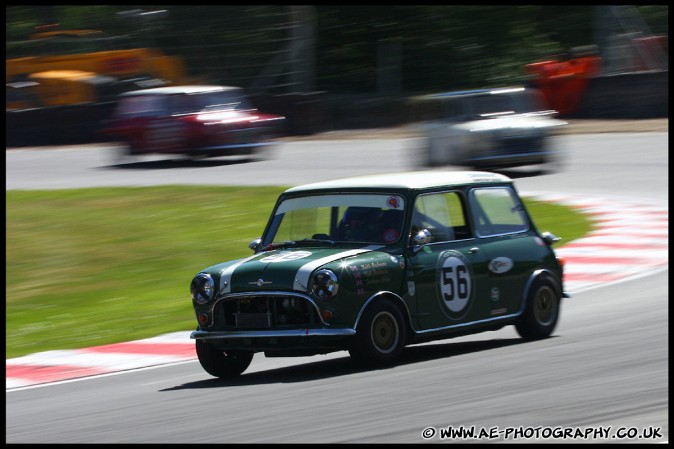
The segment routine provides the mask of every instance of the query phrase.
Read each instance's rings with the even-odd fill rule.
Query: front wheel
[[[549,280],[541,280],[534,283],[527,299],[527,303],[524,313],[515,325],[516,329],[520,336],[528,340],[535,340],[545,338],[551,335],[555,328],[558,321],[561,298]]]
[[[202,340],[196,340],[196,350],[199,361],[204,370],[212,376],[222,378],[233,378],[238,376],[244,372],[250,364],[254,354],[252,351],[236,350],[223,351],[208,343]]]
[[[406,343],[406,327],[402,312],[394,303],[387,299],[377,301],[366,309],[356,329],[356,335],[349,349],[350,355],[360,363],[370,366],[380,366],[394,363],[400,355]]]

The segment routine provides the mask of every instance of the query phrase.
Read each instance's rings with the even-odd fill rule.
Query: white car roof
[[[427,170],[425,171],[418,171],[369,175],[345,178],[302,185],[290,188],[285,192],[297,192],[313,190],[338,190],[348,188],[379,188],[402,189],[415,189],[481,183],[494,183],[513,182],[509,177],[496,173],[476,171],[439,171]]]
[[[192,94],[197,93],[218,91],[237,90],[241,90],[241,87],[210,85],[181,85],[177,86],[168,86],[131,91],[120,95],[124,96],[128,96],[150,94],[164,95],[181,94]]]

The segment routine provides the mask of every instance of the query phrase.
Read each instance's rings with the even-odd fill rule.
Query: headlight
[[[190,286],[192,300],[198,304],[205,304],[213,298],[214,294],[214,282],[210,275],[205,273],[198,273],[191,282],[191,288]]]
[[[313,278],[311,288],[311,293],[317,298],[323,300],[331,299],[337,292],[338,287],[337,276],[332,271],[325,269],[317,271]]]

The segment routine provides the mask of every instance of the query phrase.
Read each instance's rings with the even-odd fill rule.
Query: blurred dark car
[[[423,101],[432,102],[436,110],[436,116],[422,125],[422,134],[425,138],[426,165],[433,166],[449,164],[483,169],[545,164],[556,167],[559,163],[559,150],[551,138],[558,128],[568,123],[554,118],[558,111],[548,109],[540,92],[535,89],[519,87],[514,88],[473,90],[450,92],[426,96]]]
[[[274,138],[282,136],[284,117],[256,110],[242,87],[199,85],[187,85],[144,89],[120,94],[116,110],[103,131],[108,137],[125,143],[124,154],[131,155],[154,153],[184,155],[194,158],[214,157],[236,155],[263,155],[274,142]]]

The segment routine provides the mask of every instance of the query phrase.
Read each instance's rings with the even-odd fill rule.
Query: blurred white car
[[[426,162],[427,166],[454,165],[485,169],[539,164],[558,163],[558,150],[550,138],[558,128],[568,123],[554,118],[558,111],[546,109],[544,101],[538,90],[520,87],[505,89],[491,89],[450,92],[424,96],[422,102],[432,102],[433,119],[422,124],[422,134],[425,138]]]

